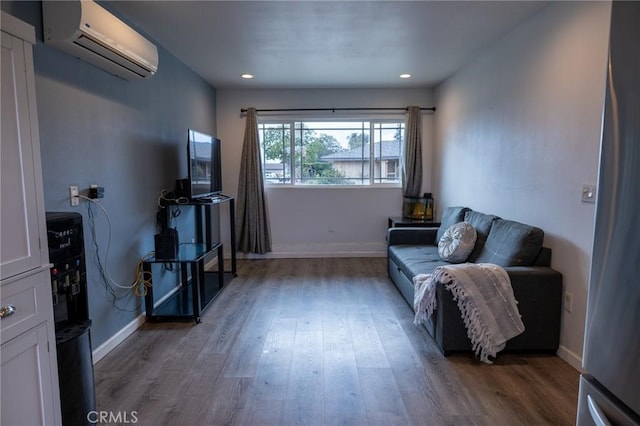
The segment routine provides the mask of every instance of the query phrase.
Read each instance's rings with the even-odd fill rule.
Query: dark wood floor
[[[98,409],[113,412],[136,412],[137,425],[336,425],[412,425],[575,425],[579,373],[556,356],[501,354],[494,365],[482,364],[467,353],[443,358],[423,328],[412,325],[413,312],[387,277],[385,258],[359,259],[295,259],[239,261],[239,276],[228,285],[204,314],[202,324],[170,323],[145,325],[94,366]]]

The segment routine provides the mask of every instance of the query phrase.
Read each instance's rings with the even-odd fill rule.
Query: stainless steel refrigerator
[[[593,256],[590,277],[583,364],[586,374],[581,375],[577,425],[609,424],[640,425],[640,1],[612,3],[608,72],[602,134]]]

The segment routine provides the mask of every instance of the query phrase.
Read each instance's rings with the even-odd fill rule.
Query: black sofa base
[[[510,278],[514,293],[525,328],[523,333],[507,342],[504,351],[521,351],[541,353],[556,353],[559,345],[562,290],[562,275],[550,267],[533,266],[529,267],[509,267],[505,268]],[[424,325],[445,356],[457,352],[465,352],[473,350],[457,305],[452,296],[441,284],[436,287],[436,308],[431,317]],[[392,259],[388,259],[388,274],[408,304],[413,308],[414,286],[412,281]]]

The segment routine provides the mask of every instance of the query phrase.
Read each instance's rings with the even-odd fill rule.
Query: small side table
[[[441,223],[431,220],[419,219],[415,219],[400,217],[388,217],[388,228],[399,227],[423,227],[436,228],[440,227]]]

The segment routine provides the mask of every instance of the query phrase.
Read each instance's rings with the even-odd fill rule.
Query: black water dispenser
[[[91,320],[89,320],[86,270],[82,218],[81,214],[66,212],[46,212],[49,258],[53,265],[50,271],[51,275],[52,295],[54,313],[58,370],[63,426],[91,424],[88,417],[89,413],[96,410],[96,405],[90,332]]]

